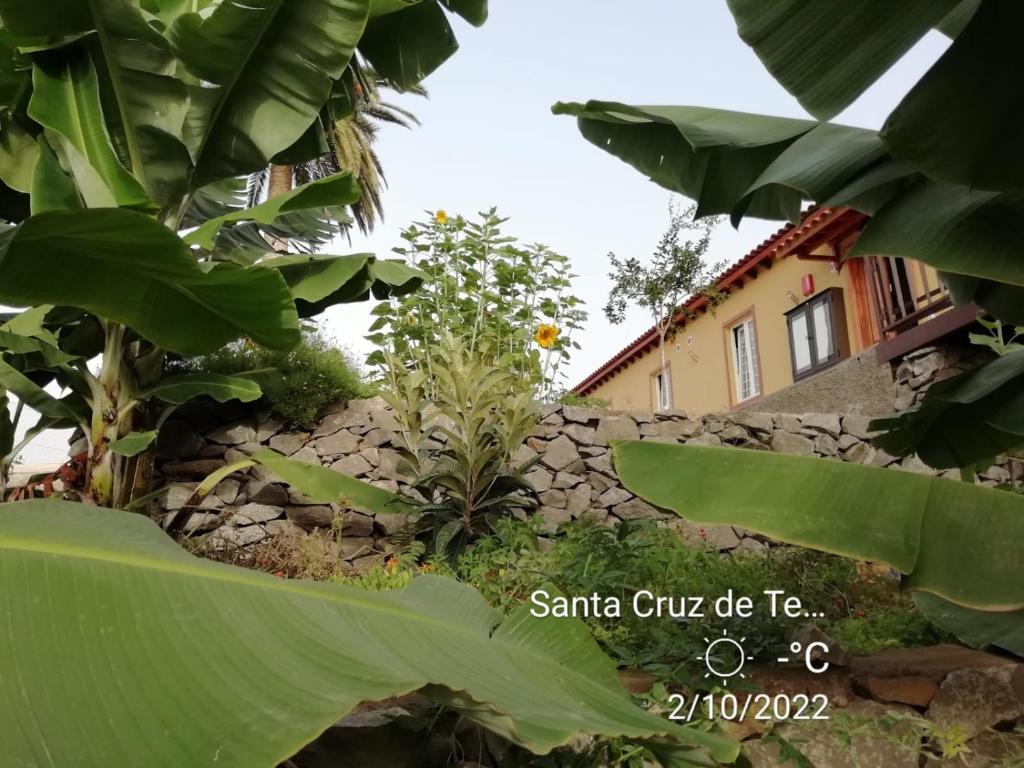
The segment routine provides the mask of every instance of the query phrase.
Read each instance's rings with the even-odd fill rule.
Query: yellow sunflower
[[[437,211],[435,215],[435,219],[436,223],[443,226],[447,223],[448,216],[445,210],[442,209]]]
[[[560,332],[556,326],[548,324],[541,324],[536,331],[534,337],[535,342],[543,349],[551,349],[554,345]]]

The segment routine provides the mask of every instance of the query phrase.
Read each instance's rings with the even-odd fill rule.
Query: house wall
[[[666,346],[671,373],[674,407],[695,414],[726,411],[736,407],[733,395],[735,387],[727,330],[748,311],[753,310],[759,354],[762,397],[793,384],[787,323],[784,313],[806,300],[801,291],[801,278],[808,274],[813,276],[815,295],[835,286],[843,289],[848,341],[851,355],[865,348],[856,330],[855,306],[847,270],[834,272],[831,262],[788,257],[775,262],[770,270],[761,269],[756,278],[737,288],[713,312],[707,312],[688,322]],[[661,367],[659,353],[656,347],[591,392],[592,396],[609,401],[610,407],[622,409],[649,409],[653,408],[651,375]],[[753,399],[742,403],[748,407],[754,403]]]

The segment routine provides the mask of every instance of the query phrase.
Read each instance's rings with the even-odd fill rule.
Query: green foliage
[[[604,409],[609,407],[609,401],[596,397],[579,395],[573,392],[566,392],[559,397],[557,402],[562,405],[582,407],[587,407],[599,409]]]
[[[402,233],[408,245],[394,250],[429,276],[419,292],[374,309],[375,320],[367,338],[380,348],[367,359],[371,365],[385,365],[385,352],[392,352],[404,365],[421,367],[428,372],[428,393],[433,396],[435,359],[445,334],[460,340],[471,352],[482,351],[489,355],[492,363],[514,372],[525,387],[534,387],[543,398],[554,399],[561,372],[578,343],[572,337],[586,318],[581,301],[570,292],[573,276],[567,258],[542,245],[521,246],[516,239],[502,234],[501,228],[505,221],[492,209],[473,221],[439,212],[428,222],[416,222]]]
[[[346,400],[371,396],[373,390],[364,379],[358,365],[348,353],[337,347],[336,342],[319,331],[303,333],[302,344],[290,351],[277,351],[245,341],[233,343],[209,355],[171,364],[172,371],[242,375],[252,372],[276,371],[276,375],[260,376],[264,397],[274,414],[289,426],[307,427],[315,423],[327,406]]]
[[[859,575],[851,560],[796,548],[779,549],[767,554],[724,556],[708,549],[682,544],[678,535],[651,522],[625,522],[613,530],[584,520],[567,525],[563,535],[539,549],[535,524],[507,520],[496,523],[494,534],[480,540],[457,559],[452,568],[457,577],[477,587],[488,601],[504,612],[511,612],[535,590],[550,584],[563,594],[614,596],[628,603],[636,592],[644,588],[656,595],[721,596],[732,590],[734,595],[761,597],[764,590],[779,589],[800,597],[806,609],[826,615],[818,623],[827,633],[840,632],[854,644],[848,650],[857,652],[873,643],[882,646],[928,644],[937,637],[911,603],[899,595],[895,580]],[[597,640],[620,666],[650,670],[667,682],[707,687],[693,660],[707,647],[704,638],[723,629],[747,638],[746,646],[756,658],[772,658],[784,652],[800,622],[770,617],[765,600],[755,600],[758,608],[750,619],[722,619],[713,616],[682,622],[667,618],[638,618],[625,611],[622,618],[586,619]]]
[[[394,410],[399,427],[398,449],[403,461],[402,467],[412,474],[413,486],[423,500],[418,506],[420,530],[429,537],[431,552],[444,556],[461,550],[466,544],[489,529],[497,519],[516,510],[533,508],[537,504],[533,490],[522,475],[537,459],[518,464],[514,454],[536,424],[539,411],[529,391],[518,391],[515,373],[487,362],[487,356],[468,350],[460,340],[445,336],[433,362],[435,401],[426,399],[427,374],[421,369],[408,369],[393,355],[388,355],[387,388],[382,394]]]

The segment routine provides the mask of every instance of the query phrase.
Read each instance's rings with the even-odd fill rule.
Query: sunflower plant
[[[525,245],[501,231],[506,221],[493,208],[472,220],[440,210],[429,212],[426,221],[412,223],[402,234],[405,244],[394,251],[429,276],[419,292],[378,305],[368,338],[379,348],[368,357],[368,364],[387,368],[389,358],[406,367],[423,370],[430,399],[435,398],[443,337],[448,334],[463,343],[469,353],[482,355],[488,363],[514,374],[510,380],[516,393],[526,390],[545,401],[556,398],[571,351],[580,347],[573,337],[587,317],[580,299],[570,293],[572,275],[568,258],[541,244]]]

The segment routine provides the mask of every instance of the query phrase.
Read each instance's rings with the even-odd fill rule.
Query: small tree
[[[661,373],[664,382],[667,368],[665,343],[674,335],[680,313],[693,314],[682,305],[688,297],[705,294],[714,304],[721,300],[721,294],[715,291],[714,279],[722,270],[724,263],[705,264],[704,257],[710,245],[712,233],[720,218],[695,219],[696,205],[681,209],[675,201],[669,203],[669,225],[655,249],[649,266],[634,257],[621,259],[614,253],[608,253],[612,270],[608,275],[614,283],[603,311],[612,324],[622,323],[630,306],[640,306],[651,315],[658,333]]]

